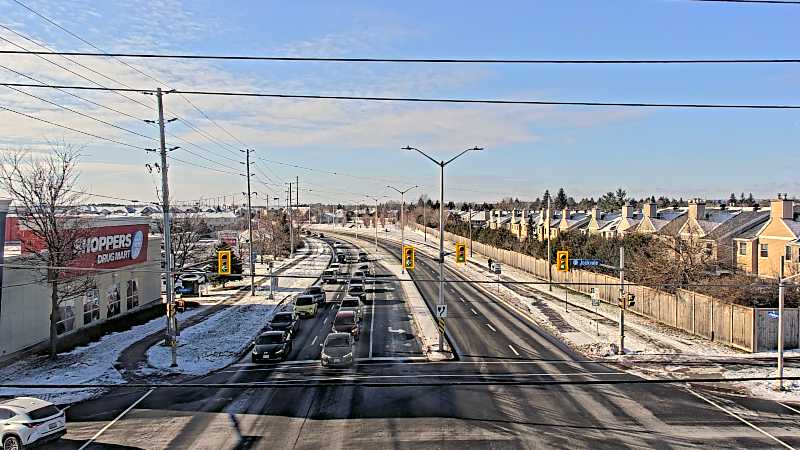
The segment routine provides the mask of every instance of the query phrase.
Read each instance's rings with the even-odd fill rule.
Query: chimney
[[[689,218],[697,220],[705,220],[705,207],[706,203],[701,199],[697,198],[689,201],[688,203],[689,211]]]
[[[770,205],[770,214],[771,218],[775,218],[792,220],[794,215],[793,206],[793,201],[788,199],[788,195],[779,193],[776,199],[771,200]]]
[[[631,202],[628,202],[622,206],[622,216],[625,218],[633,218],[634,210],[634,208]]]
[[[649,201],[643,205],[643,215],[652,218],[656,218],[657,216],[657,209],[656,204],[651,201]]]
[[[562,219],[569,219],[569,212],[567,207],[564,207],[562,211]]]
[[[595,221],[600,220],[599,213],[597,206],[594,206],[591,210],[591,216]]]

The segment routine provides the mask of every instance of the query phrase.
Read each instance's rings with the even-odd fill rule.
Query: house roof
[[[758,237],[758,235],[761,229],[761,223],[759,223],[742,231],[735,236],[734,235],[734,239],[739,239],[752,240]]]
[[[619,223],[621,220],[621,215],[617,215],[616,217],[610,220],[606,221],[605,222],[602,226],[597,229],[601,232],[606,231],[614,231],[618,227]]]
[[[657,228],[657,233],[661,235],[668,236],[677,236],[680,230],[685,223],[688,219],[688,214],[684,214],[679,216],[672,220],[668,221],[659,228]],[[661,220],[659,219],[651,219],[655,225],[656,220]]]
[[[706,234],[705,238],[715,240],[720,239],[745,228],[748,229],[764,222],[769,219],[769,211],[741,211],[736,214],[727,218],[724,222],[719,224]],[[704,221],[698,221],[702,225]]]

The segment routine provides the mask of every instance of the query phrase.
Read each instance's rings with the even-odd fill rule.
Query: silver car
[[[355,342],[353,336],[348,333],[329,333],[325,339],[324,343],[322,344],[321,361],[323,367],[348,367],[353,365],[355,361],[354,355],[355,347]]]
[[[2,439],[1,445],[3,449],[16,450],[31,445],[57,440],[66,433],[66,422],[64,412],[50,402],[30,397],[19,397],[11,399],[0,401],[0,435]]]

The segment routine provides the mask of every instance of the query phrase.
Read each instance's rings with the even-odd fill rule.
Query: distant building
[[[770,202],[769,218],[761,226],[753,227],[737,235],[734,239],[736,250],[736,263],[739,268],[766,278],[777,278],[780,274],[781,257],[784,257],[784,270],[786,276],[800,273],[800,213],[796,210],[797,206],[785,196],[780,196]]]

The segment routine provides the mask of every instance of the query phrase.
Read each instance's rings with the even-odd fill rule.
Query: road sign
[[[600,299],[598,298],[592,298],[591,303],[593,307],[597,307],[600,306]]]
[[[442,332],[442,335],[445,331],[445,322],[444,318],[439,318],[438,321],[438,327],[441,334]]]
[[[556,255],[557,269],[558,272],[569,272],[569,252],[564,250],[558,251]]]
[[[217,270],[218,275],[231,275],[231,270],[232,254],[230,250],[221,250],[217,252],[218,259],[218,263]]]
[[[442,318],[446,318],[447,316],[447,305],[436,305],[437,313],[437,317]]]
[[[601,260],[597,259],[573,259],[569,261],[570,266],[575,267],[596,267],[601,265]]]
[[[498,275],[501,274],[502,270],[501,264],[497,263],[495,263],[492,265],[492,269],[493,273],[498,274]]]

